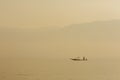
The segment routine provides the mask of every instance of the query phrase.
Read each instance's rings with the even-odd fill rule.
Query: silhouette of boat
[[[82,59],[78,57],[76,58],[70,58],[71,60],[76,61],[87,61],[87,58],[83,57]]]

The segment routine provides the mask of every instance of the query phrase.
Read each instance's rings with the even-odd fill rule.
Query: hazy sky
[[[62,26],[73,24],[76,24],[86,22],[90,22],[94,21],[105,20],[120,19],[120,4],[119,6],[120,0],[0,0],[0,26],[4,26],[21,27],[33,27],[37,26],[37,27]]]

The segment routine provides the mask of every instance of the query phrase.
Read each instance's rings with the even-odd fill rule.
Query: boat
[[[71,60],[76,61],[87,61],[87,59],[88,58],[84,57],[82,59],[79,57],[75,57],[77,58],[70,58]]]

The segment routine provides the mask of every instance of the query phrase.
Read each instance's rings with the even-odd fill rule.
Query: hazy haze
[[[80,56],[99,57],[119,57],[120,55],[119,56],[120,50],[119,52],[120,38],[120,20],[114,20],[112,21],[105,21],[97,22],[82,24],[76,24],[64,27],[65,28],[52,28],[48,29],[43,28],[31,29],[22,29],[5,27],[1,27],[0,31],[1,35],[1,53],[0,55],[2,56],[13,57],[39,57],[43,58],[47,57],[52,58],[66,58],[76,56]]]
[[[120,80],[120,8],[120,0],[0,0],[0,80]],[[80,58],[84,56],[88,58],[88,61],[73,61],[68,58],[78,57],[79,56]]]
[[[60,26],[62,27],[66,25],[83,23],[95,21],[110,20],[116,19],[120,19],[120,8],[119,10],[120,4],[119,6],[120,1],[118,0],[81,0],[0,0],[0,26],[18,27],[23,27],[23,28],[27,27],[31,28],[36,27],[45,27],[56,26],[56,27]]]

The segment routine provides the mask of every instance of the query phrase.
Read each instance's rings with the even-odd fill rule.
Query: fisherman
[[[85,56],[84,58],[83,56],[83,60],[86,60]]]

